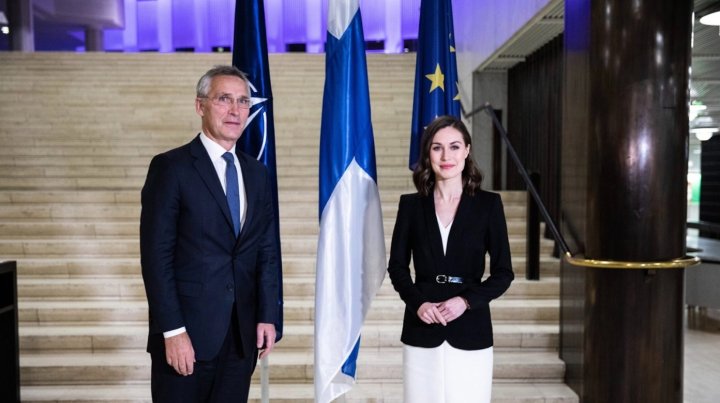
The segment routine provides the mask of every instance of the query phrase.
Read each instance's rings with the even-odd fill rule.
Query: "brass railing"
[[[622,261],[589,259],[574,257],[569,248],[567,243],[550,215],[526,169],[522,163],[510,141],[506,131],[495,113],[491,103],[487,103],[466,113],[462,107],[463,115],[467,119],[482,111],[486,112],[491,118],[503,141],[510,156],[527,187],[528,191],[535,203],[562,254],[563,259],[573,265],[583,267],[607,269],[642,269],[646,270],[667,269],[679,269],[697,265],[701,260],[697,257],[687,256],[671,260],[650,262],[640,261]],[[539,251],[537,256],[527,256],[528,261],[539,259]],[[527,278],[538,280],[539,274],[534,278]]]

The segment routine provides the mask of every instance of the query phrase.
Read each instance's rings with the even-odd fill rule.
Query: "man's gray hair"
[[[250,93],[250,88],[249,81],[246,74],[234,66],[226,65],[216,65],[205,73],[199,80],[196,87],[196,96],[202,98],[208,96],[212,79],[218,76],[234,76],[243,80],[247,87],[248,96]]]

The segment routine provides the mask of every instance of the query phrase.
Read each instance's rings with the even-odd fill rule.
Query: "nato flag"
[[[267,166],[272,184],[275,212],[275,216],[279,218],[278,205],[275,142],[273,112],[273,103],[269,70],[263,0],[238,0],[236,3],[233,54],[232,64],[247,74],[251,85],[252,106],[245,130],[237,145],[239,149],[254,157]],[[279,315],[278,323],[275,323],[278,341],[282,337],[283,325],[283,307],[282,286],[280,290],[278,303]],[[279,278],[282,285],[282,262],[279,256]],[[280,253],[280,228],[276,228],[278,249]]]

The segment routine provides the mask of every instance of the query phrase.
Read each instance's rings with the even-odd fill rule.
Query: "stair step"
[[[26,277],[39,276],[47,278],[57,277],[114,276],[124,276],[133,275],[137,276],[141,273],[139,257],[116,258],[98,257],[56,257],[39,256],[36,258],[22,258],[17,261],[19,279]]]
[[[105,325],[97,324],[90,325],[74,324],[70,325],[57,322],[51,325],[45,324],[38,326],[22,324],[19,330],[21,353],[47,350],[81,350],[87,352],[117,349],[122,350],[144,350],[146,346],[148,327],[146,322],[136,321],[117,325],[109,324]],[[493,328],[495,349],[517,349],[556,350],[558,343],[558,324],[528,324],[506,321],[495,321]],[[361,345],[365,348],[392,347],[401,347],[400,336],[402,323],[395,321],[366,321],[362,329]],[[302,349],[309,350],[313,349],[314,325],[310,322],[287,321],[284,325],[284,336],[277,348],[285,350]]]
[[[24,147],[15,150],[18,154],[8,155],[3,155],[3,165],[0,172],[29,167],[47,167],[60,166],[83,167],[97,166],[110,167],[135,167],[147,169],[153,155],[176,147],[180,144],[189,141],[189,138],[174,139],[170,138],[164,138],[161,144],[156,144],[151,147],[152,152],[141,156],[135,155],[129,155],[121,157],[114,155],[103,155],[99,156],[91,154],[69,155],[27,155]],[[292,175],[294,169],[300,167],[317,169],[317,159],[309,158],[284,158],[277,161],[277,168],[279,173]],[[407,169],[401,170],[397,168],[407,163],[407,155],[401,156],[388,156],[376,161],[378,169],[391,169],[393,174],[411,175],[411,171]],[[0,140],[5,144],[27,140],[23,135],[4,135],[0,134]],[[290,141],[276,139],[276,148],[292,147],[295,140],[290,139]],[[136,139],[129,138],[115,139],[114,142],[125,144]],[[97,141],[97,129],[90,129],[93,139],[83,141]],[[313,141],[319,143],[318,133]],[[43,146],[47,146],[47,140],[42,139]],[[399,141],[391,137],[388,141],[394,142]],[[62,129],[61,125],[56,125],[55,129]],[[67,125],[74,126],[75,122]],[[75,127],[68,127],[69,131]],[[305,142],[304,137],[299,140]],[[317,171],[314,176],[317,177]]]
[[[96,219],[91,219],[74,217],[62,218],[34,218],[18,217],[10,219],[4,219],[0,224],[0,239],[22,239],[32,237],[49,239],[58,237],[63,238],[69,238],[88,237],[92,238],[107,237],[138,237],[139,217],[111,219],[104,219],[101,223]],[[281,219],[280,229],[282,237],[301,235],[318,237],[319,229],[319,220],[314,218],[290,218]],[[510,237],[525,237],[526,229],[525,221],[520,219],[508,220],[508,233]],[[394,226],[394,220],[384,220],[384,233],[391,236]]]
[[[126,219],[138,222],[141,210],[141,205],[135,202],[127,203],[117,203],[100,204],[94,203],[64,203],[0,204],[0,219],[4,220],[13,219],[35,219],[56,220],[77,218],[88,219]],[[306,218],[318,222],[318,203],[298,201],[297,202],[281,204],[280,209],[280,216],[281,222],[286,218]],[[505,206],[506,219],[524,219],[526,210],[525,206],[515,203]],[[398,201],[383,202],[381,207],[385,218],[393,221],[397,214]]]
[[[60,299],[47,292],[38,294],[46,297],[35,300],[29,300],[24,297],[18,301],[18,317],[22,324],[33,323],[76,322],[101,323],[112,320],[123,321],[146,321],[148,317],[147,310],[147,303],[144,298],[144,289],[139,289],[143,294],[131,296],[114,295],[111,299],[107,299],[112,292],[123,294],[131,287],[122,284],[116,288],[97,286],[90,287],[76,284],[78,289],[93,288],[102,290],[93,292],[84,292],[84,297],[77,296],[72,299]],[[520,299],[502,298],[491,302],[490,307],[493,319],[535,323],[557,320],[559,316],[559,303],[557,299]],[[406,307],[398,297],[377,297],[373,302],[367,320],[395,320],[400,324]],[[313,321],[315,309],[313,298],[286,298],[284,302],[284,318],[289,321]]]
[[[6,165],[5,160],[0,167],[0,177],[9,178],[35,177],[40,178],[91,178],[95,177],[122,178],[146,178],[151,157],[128,157],[141,164],[136,165],[132,164],[122,165],[108,165],[98,164],[90,166],[86,165],[75,166],[66,164],[58,165],[26,165],[19,169],[14,165]],[[299,180],[310,178],[317,178],[319,174],[317,163],[310,166],[297,166],[290,161],[286,161],[287,166],[286,170],[280,169],[282,178],[292,178]],[[377,171],[377,176],[381,182],[388,179],[402,180],[411,180],[412,173],[408,170],[399,170],[394,166],[378,166]],[[177,147],[177,143],[173,144],[169,143],[157,149],[165,150]],[[316,157],[319,145],[315,144],[313,148]],[[54,146],[49,142],[44,142],[43,147]],[[303,146],[291,145],[287,148],[296,149]],[[82,146],[70,146],[74,149],[82,148]],[[16,150],[21,156],[22,150]],[[89,151],[86,155],[92,155]],[[407,148],[403,147],[406,153]]]
[[[69,238],[39,239],[31,237],[7,239],[0,237],[0,254],[7,259],[20,259],[24,257],[34,257],[55,255],[60,256],[103,257],[125,257],[140,256],[140,247],[138,237],[128,236],[122,237],[114,236],[112,237],[85,237]],[[316,254],[318,237],[314,235],[285,235],[281,240],[283,256]],[[511,254],[519,254],[524,255],[526,251],[526,243],[524,239],[519,237],[510,237],[509,242]],[[551,254],[553,250],[553,244],[546,240],[540,243],[540,253],[546,256]],[[386,251],[390,251],[391,243],[391,234],[385,234],[385,241]]]
[[[21,390],[23,402],[28,403],[82,403],[86,402],[127,403],[151,403],[149,382],[119,385],[110,384],[59,386],[23,386]],[[501,380],[495,380],[493,384],[492,399],[494,403],[577,403],[579,400],[576,394],[564,383],[505,383]],[[360,379],[345,396],[346,403],[366,403],[370,402],[401,403],[403,391],[401,383],[372,383]],[[269,383],[269,399],[275,403],[314,403],[314,385],[309,383],[294,384]],[[261,394],[259,382],[253,382],[250,390],[249,403],[259,403]]]
[[[186,142],[195,137],[195,133],[178,134],[176,130],[166,129],[157,129],[151,138],[144,134],[132,132],[125,137],[119,136],[98,137],[96,133],[84,132],[72,137],[59,136],[55,133],[35,133],[33,139],[47,147],[57,148],[66,147],[79,154],[93,155],[92,151],[100,147],[110,148],[140,143],[149,148],[164,150],[177,147],[178,143]],[[320,131],[313,133],[306,130],[294,132],[296,135],[286,136],[284,132],[276,141],[277,148],[313,147],[319,149]],[[409,133],[401,139],[392,135],[393,131],[386,131],[381,135],[374,136],[375,147],[402,147],[409,148],[410,138]],[[137,158],[128,160],[126,164],[112,156],[96,157],[95,165],[103,166],[106,159],[118,166],[147,165],[150,161]],[[87,162],[79,160],[73,160],[55,159],[56,164],[33,164],[31,160],[24,161],[31,166],[59,165],[66,166],[75,166],[74,162],[81,166],[89,166]],[[0,134],[0,140],[23,140],[21,133],[6,132]],[[26,149],[9,141],[9,146],[15,156],[24,156]],[[314,121],[312,124],[298,125],[299,128],[310,129],[317,127],[318,123]],[[58,128],[69,129],[73,127],[71,122],[65,126],[59,124]],[[23,107],[18,108],[10,106],[8,110],[22,111]],[[0,168],[10,165],[4,160]],[[408,174],[412,173],[407,168],[401,171]],[[95,128],[104,127],[101,125],[89,126]],[[392,167],[397,171],[397,165]]]
[[[150,355],[143,351],[129,350],[121,353],[113,352],[97,352],[93,353],[73,352],[55,352],[27,353],[20,356],[21,378],[24,385],[52,384],[121,383],[147,381],[150,377]],[[565,365],[555,352],[520,351],[496,351],[494,355],[494,378],[498,380],[522,380],[534,382],[560,382],[564,374]],[[364,348],[359,354],[357,375],[359,379],[380,381],[395,380],[400,383],[402,375],[402,348],[385,347],[378,349]],[[312,382],[313,377],[313,351],[277,350],[269,357],[269,378],[278,383]],[[259,371],[255,371],[253,378],[259,380]]]
[[[116,190],[120,189],[129,190],[140,190],[144,184],[145,174],[141,176],[117,177],[109,176],[87,177],[59,177],[55,178],[41,177],[0,177],[0,188],[15,190],[28,190],[32,189],[53,190],[96,190],[105,189]],[[413,187],[412,180],[409,176],[408,178],[381,178],[378,183],[380,191],[396,189],[406,189],[406,193],[412,192]],[[291,191],[304,190],[308,188],[308,181],[292,177],[280,176],[278,180],[279,191]],[[316,157],[317,152],[315,148],[311,155]],[[404,155],[408,150],[403,150]]]
[[[73,203],[140,203],[140,189],[133,190],[98,191],[90,190],[62,190],[50,191],[46,190],[32,191],[13,190],[3,191],[0,195],[0,203],[17,203],[21,204],[50,203],[54,204]],[[318,203],[318,192],[316,184],[308,183],[310,189],[300,190],[292,192],[280,192],[280,202],[299,201]],[[527,198],[526,191],[499,191],[504,204],[524,204]],[[380,196],[383,203],[398,203],[401,194],[412,192],[412,190],[403,189],[381,191]],[[83,159],[92,157],[79,157]]]
[[[18,278],[29,278],[35,276],[41,276],[47,278],[99,276],[97,277],[137,275],[141,272],[139,257],[81,257],[39,256],[37,257],[18,259]],[[316,259],[314,255],[290,255],[283,252],[283,275],[288,278],[296,275],[303,276],[314,275],[316,268]],[[557,277],[559,270],[559,260],[550,256],[540,256],[540,263],[541,278],[551,277]],[[515,254],[512,258],[512,263],[515,274],[516,280],[524,276],[526,264],[526,258],[521,254]]]
[[[64,277],[53,278],[32,276],[20,276],[18,282],[19,295],[21,299],[36,298],[63,298],[82,297],[107,299],[117,297],[126,299],[135,296],[141,299],[145,297],[142,279],[138,276],[111,276],[70,278]],[[527,280],[523,278],[516,278],[503,296],[504,299],[521,298],[557,298],[559,291],[559,277],[545,277],[540,280]],[[312,298],[315,293],[315,275],[302,275],[286,276],[283,281],[283,293],[286,298]],[[396,292],[387,276],[377,293],[377,297],[397,297]]]

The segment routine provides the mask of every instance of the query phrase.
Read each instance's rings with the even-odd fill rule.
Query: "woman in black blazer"
[[[458,118],[442,116],[433,121],[426,129],[421,140],[421,156],[412,177],[418,192],[401,196],[392,242],[388,271],[393,285],[406,305],[401,340],[404,344],[404,391],[406,403],[434,402],[489,402],[492,382],[493,338],[489,303],[507,290],[513,278],[506,223],[502,203],[498,194],[480,190],[482,176],[475,166],[470,153],[471,139],[466,127]],[[490,255],[489,276],[485,277],[485,253]],[[414,268],[414,279],[410,272],[411,255]]]

